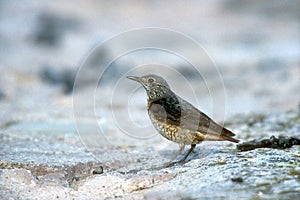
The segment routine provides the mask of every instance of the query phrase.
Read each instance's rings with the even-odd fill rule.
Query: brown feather
[[[207,115],[200,111],[188,102],[177,96],[172,92],[173,95],[158,99],[154,101],[150,101],[148,106],[149,110],[155,117],[158,121],[169,124],[179,126],[184,129],[188,129],[196,132],[195,134],[199,133],[204,136],[199,136],[199,139],[204,137],[207,140],[225,140],[237,143],[240,141],[231,137],[235,136],[235,134],[229,130],[223,127],[215,122],[209,117]]]

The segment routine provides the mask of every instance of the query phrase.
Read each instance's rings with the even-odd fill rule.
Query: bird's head
[[[127,78],[138,82],[144,87],[150,100],[153,100],[161,98],[166,95],[167,92],[170,91],[170,88],[167,82],[161,77],[157,75],[151,74],[140,77],[132,76],[127,76]]]

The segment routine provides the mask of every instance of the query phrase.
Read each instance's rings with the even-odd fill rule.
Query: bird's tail
[[[203,134],[204,133],[198,132],[196,135],[197,140],[202,141],[204,140],[209,141],[228,141],[236,143],[240,142],[239,141],[238,139],[232,138],[236,135],[234,133],[227,129],[223,128],[218,132],[216,131],[212,133],[213,132],[207,132]],[[219,133],[220,131],[221,133],[221,134]]]
[[[225,140],[237,143],[240,141],[232,137],[236,135],[235,134],[229,130],[224,128],[223,129],[221,133],[220,138],[221,140]]]

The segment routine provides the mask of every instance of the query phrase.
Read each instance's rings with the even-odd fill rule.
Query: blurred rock
[[[73,17],[69,17],[60,15],[56,13],[54,13],[44,12],[39,15],[37,20],[36,29],[33,38],[36,43],[48,46],[54,46],[59,44],[64,36],[67,32],[77,30],[80,24],[78,20]]]
[[[281,71],[282,73],[287,72],[286,70],[288,66],[286,66],[287,64],[282,59],[274,57],[270,57],[272,58],[267,58],[260,60],[257,66],[257,71],[260,73],[265,73],[267,74],[276,71]]]
[[[89,85],[98,81],[100,82],[97,84],[107,85],[111,83],[115,83],[134,65],[125,61],[127,60],[122,60],[122,62],[119,62],[119,58],[113,57],[110,47],[106,48],[100,46],[94,49],[89,55],[81,67],[81,74],[78,75],[78,81],[79,85]]]
[[[67,68],[59,69],[59,68],[47,65],[41,70],[39,74],[42,80],[52,84],[62,85],[64,93],[67,94],[73,92],[74,83],[76,78],[76,86],[81,89],[87,86],[94,86],[99,84],[106,85],[110,83],[116,82],[125,72],[126,68],[126,63],[124,63],[124,66],[121,66],[112,61],[111,55],[108,49],[96,48],[92,52],[81,66],[76,69],[72,68]],[[107,66],[105,65],[110,64]]]
[[[1,101],[4,97],[5,99],[5,94],[0,90],[0,99]]]
[[[74,83],[76,76],[76,71],[71,69],[68,69],[58,70],[50,66],[46,66],[39,72],[41,79],[49,83],[53,84],[62,85],[64,93],[68,94],[72,92],[73,90]]]
[[[0,0],[0,14],[2,10],[2,6],[3,8],[2,4],[4,3],[4,0]]]
[[[271,4],[268,0],[258,1],[246,1],[232,0],[228,0],[223,2],[223,6],[222,7],[227,10],[238,12],[243,12],[259,14],[262,16],[268,17],[276,19],[278,17],[295,18],[299,17],[299,1],[295,0],[287,1],[273,1]],[[286,11],[288,10],[289,12]]]
[[[189,80],[191,80],[195,79],[199,81],[203,81],[203,78],[199,70],[198,72],[197,69],[196,69],[192,66],[178,66],[178,69],[179,73]],[[207,69],[206,71],[208,71]]]

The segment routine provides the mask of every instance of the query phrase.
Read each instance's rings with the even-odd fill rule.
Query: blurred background
[[[299,148],[280,150],[261,149],[247,152],[237,152],[233,143],[219,142],[205,142],[197,147],[196,152],[186,165],[162,170],[141,170],[130,174],[130,170],[146,169],[174,160],[179,146],[165,139],[154,130],[147,114],[146,92],[136,83],[124,77],[128,75],[138,76],[149,73],[161,74],[176,93],[199,108],[218,122],[226,122],[226,127],[233,131],[241,142],[281,135],[299,137],[300,61],[300,0],[235,0],[185,1],[169,0],[165,1],[127,0],[122,1],[86,0],[0,0],[0,199],[25,199],[48,198],[77,199],[120,198],[150,199],[177,199],[216,199],[234,197],[252,199],[299,199]],[[141,39],[157,45],[163,44],[177,50],[173,53],[148,48],[119,55],[121,50],[138,43]],[[171,32],[163,37],[164,31],[159,32],[158,37],[150,37],[147,31],[142,34],[131,34],[131,41],[121,36],[131,30],[142,30],[149,27],[162,28]],[[178,53],[179,52],[197,60],[197,70]],[[197,42],[202,50],[196,51],[181,38]],[[100,45],[108,41],[114,41],[113,45]],[[155,190],[160,193],[148,193],[151,186]],[[103,173],[102,165],[106,174],[102,176],[89,176]],[[173,33],[183,37],[171,37]],[[105,61],[113,61],[106,67]],[[165,196],[173,193],[180,196]],[[134,189],[126,192],[125,187]]]
[[[126,31],[146,27],[158,27],[171,29],[180,32],[197,41],[206,51],[218,68],[224,83],[226,97],[225,108],[225,116],[229,117],[239,113],[259,113],[280,112],[298,108],[299,102],[299,1],[295,0],[284,1],[280,0],[270,1],[266,0],[248,1],[231,0],[193,1],[136,1],[62,0],[58,2],[45,0],[35,1],[30,0],[12,1],[0,0],[0,120],[2,124],[20,120],[31,120],[68,119],[72,118],[72,92],[76,71],[92,48],[112,37]],[[198,106],[208,114],[212,114],[211,103],[208,97],[207,88],[203,81],[193,76],[190,66],[185,66],[180,59],[176,58],[170,62],[178,72],[184,75],[200,96],[198,100]],[[106,79],[116,80],[138,63],[142,56],[155,57],[146,51],[139,54],[133,54],[115,64],[105,75]],[[218,76],[211,68],[203,64],[203,69],[208,75],[205,81],[211,82],[209,90],[224,92],[219,84],[213,85]],[[85,104],[84,92],[89,88],[94,89],[95,85],[89,86],[89,79],[94,80],[93,72],[85,75],[87,80],[83,83],[83,87],[74,94],[82,98],[82,104]],[[165,77],[174,83],[172,87],[188,100],[192,99],[191,95],[185,93],[180,86],[181,82],[175,80],[170,77]],[[141,110],[146,118],[146,99],[145,94],[141,93]],[[113,49],[108,49],[97,54],[100,60],[110,55]],[[92,66],[101,67],[94,60]],[[127,106],[128,101],[125,97],[123,104]],[[101,90],[96,93],[101,96]],[[91,71],[96,68],[91,67]]]

